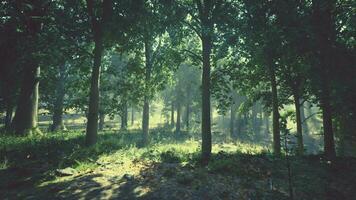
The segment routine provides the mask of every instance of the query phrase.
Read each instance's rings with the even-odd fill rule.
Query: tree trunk
[[[131,112],[131,126],[135,125],[134,124],[134,123],[135,117],[134,119],[135,115],[134,117],[135,113],[134,108],[132,105]]]
[[[101,61],[103,48],[102,37],[97,37],[95,41],[94,56],[94,60],[92,72],[91,77],[91,84],[89,98],[89,109],[87,118],[88,118],[86,130],[86,145],[90,146],[95,144],[97,140],[98,123],[99,101],[99,95],[100,79]]]
[[[332,159],[336,157],[335,146],[333,129],[332,120],[332,114],[330,102],[328,96],[327,91],[323,90],[324,94],[322,99],[321,100],[321,105],[323,121],[324,141],[324,152],[326,157],[330,159]]]
[[[142,145],[145,146],[148,144],[149,137],[148,139],[149,129],[149,99],[148,94],[145,94],[144,99],[143,111],[142,124],[142,130],[143,132]],[[145,59],[146,59],[145,63],[146,67],[145,76],[145,85],[146,89],[145,93],[149,92],[148,91],[149,84],[151,77],[152,62],[151,58],[152,54],[152,49],[151,44],[147,41],[145,41]]]
[[[148,143],[149,126],[149,101],[147,96],[144,97],[143,115],[142,122],[143,138],[143,146],[146,146]]]
[[[336,1],[327,0],[313,0],[312,3],[313,13],[314,33],[316,37],[316,47],[315,51],[319,62],[316,66],[318,72],[320,84],[320,104],[322,111],[323,120],[324,142],[324,150],[325,156],[329,159],[333,159],[336,155],[335,149],[333,128],[332,119],[333,115],[331,105],[331,97],[330,90],[331,92],[330,75],[331,71],[334,66],[334,60],[333,49],[335,45],[336,37],[335,16]]]
[[[302,100],[300,100],[300,107],[301,105],[300,112],[302,124],[302,131],[305,135],[309,135],[309,130],[305,115],[305,113],[304,104]]]
[[[353,132],[355,130],[355,126],[351,117],[346,115],[348,114],[343,113],[338,119],[339,124],[338,135],[339,140],[338,147],[338,153],[340,156],[344,156],[351,157],[356,155],[356,147]]]
[[[103,112],[99,112],[99,129],[101,132],[104,128],[105,122],[105,113]]]
[[[65,129],[63,121],[63,104],[65,92],[65,80],[66,74],[65,76],[66,65],[64,64],[59,66],[59,76],[56,87],[56,98],[54,103],[54,107],[52,119],[53,122],[50,129],[52,131],[56,131]]]
[[[174,111],[175,113],[174,106],[174,101],[172,101],[171,104],[171,126],[173,127],[175,123],[174,116]]]
[[[123,130],[127,130],[128,114],[128,109],[126,101],[122,109],[121,122],[121,129]]]
[[[103,50],[103,34],[105,26],[111,16],[112,10],[112,0],[103,0],[101,5],[102,9],[101,16],[97,16],[94,10],[95,6],[93,0],[86,0],[87,6],[87,11],[90,19],[91,25],[91,30],[94,37],[94,41],[95,45],[93,50],[94,58],[93,67],[91,77],[91,82],[89,98],[89,105],[87,118],[88,118],[86,130],[86,146],[94,145],[97,140],[98,125],[99,105],[99,96],[100,80],[101,62]]]
[[[210,36],[203,36],[202,38],[202,42],[203,62],[202,85],[202,126],[201,124],[202,130],[202,159],[203,163],[208,163],[209,160],[211,155],[211,150],[212,146],[211,139],[211,116],[210,93],[210,66],[211,44],[211,40]]]
[[[189,102],[187,102],[186,107],[186,130],[189,131],[190,127],[190,122],[189,124],[190,116],[190,107]]]
[[[256,136],[258,136],[257,120],[257,112],[256,103],[254,103],[251,109],[252,110],[251,114],[252,112],[251,120],[252,118],[252,126],[253,134]]]
[[[266,130],[266,135],[269,135],[270,133],[270,125],[269,127],[270,123],[270,117],[269,113],[266,112],[265,114],[265,118]]]
[[[11,127],[15,134],[19,135],[23,135],[27,133],[30,133],[33,129],[37,127],[38,101],[40,68],[37,63],[32,61],[25,69],[24,74],[24,78],[22,82],[21,91],[18,100],[17,108],[15,114]]]
[[[269,66],[270,73],[270,77],[272,94],[272,112],[273,122],[272,120],[273,128],[273,146],[274,154],[278,156],[281,154],[280,134],[280,130],[279,119],[280,116],[279,111],[278,99],[277,90],[277,86],[275,74],[275,68],[274,70],[273,66]]]
[[[181,102],[177,101],[177,112],[176,127],[176,132],[175,130],[177,137],[180,133],[181,129],[181,108],[180,103]]]
[[[231,138],[236,139],[235,126],[235,112],[234,105],[232,102],[230,110],[230,136]]]
[[[301,110],[300,99],[298,95],[294,91],[294,100],[296,115],[297,134],[297,154],[299,155],[303,155],[304,151],[303,138],[302,126],[301,115]]]

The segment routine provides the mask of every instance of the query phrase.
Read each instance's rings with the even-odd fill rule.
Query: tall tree
[[[24,32],[25,37],[28,41],[23,50],[26,53],[25,57],[25,61],[22,73],[23,77],[15,115],[11,125],[13,131],[17,134],[22,135],[32,131],[37,127],[38,97],[38,92],[40,68],[39,66],[40,62],[39,53],[41,48],[40,35],[43,31],[44,20],[49,6],[48,2],[35,1],[30,3],[24,2],[13,2],[12,5],[17,13],[21,26],[17,27]]]
[[[93,36],[94,45],[93,56],[93,66],[92,70],[90,91],[89,98],[88,118],[86,130],[86,144],[91,145],[95,144],[97,140],[98,123],[99,105],[99,84],[100,78],[101,62],[103,50],[103,38],[104,30],[110,18],[112,10],[112,0],[103,0],[103,2],[98,4],[95,0],[86,0],[87,7],[87,11],[90,19],[91,25],[91,29]],[[97,7],[100,10],[96,10]]]
[[[61,65],[59,65],[58,80],[55,94],[56,96],[53,110],[54,110],[52,118],[53,118],[53,123],[51,126],[51,131],[63,130],[65,127],[64,128],[63,117],[63,111],[65,91],[66,70],[66,69],[66,65],[65,63]]]
[[[323,119],[324,145],[324,150],[325,156],[331,159],[336,156],[333,127],[333,114],[331,102],[331,81],[330,83],[331,74],[330,74],[334,64],[333,57],[333,47],[335,44],[336,33],[335,24],[335,16],[336,0],[328,0],[324,1],[320,0],[312,0],[313,18],[313,30],[316,49],[315,48],[315,53],[318,59],[318,60],[315,66],[318,71],[320,92],[319,96]]]

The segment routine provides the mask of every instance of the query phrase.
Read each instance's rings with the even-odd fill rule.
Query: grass
[[[163,128],[156,128],[150,132],[150,146],[140,148],[141,134],[140,130],[118,131],[106,131],[99,134],[98,143],[90,147],[84,146],[84,133],[80,131],[59,132],[40,135],[30,135],[25,137],[5,136],[0,136],[0,198],[7,198],[16,194],[19,200],[30,195],[37,199],[49,199],[55,189],[59,195],[63,191],[65,195],[71,195],[73,185],[88,184],[83,188],[99,189],[103,192],[108,191],[119,194],[127,194],[128,199],[139,198],[130,195],[139,188],[145,191],[146,196],[160,194],[172,194],[181,190],[188,194],[207,190],[212,197],[229,199],[288,199],[285,159],[275,157],[270,153],[268,148],[257,144],[247,143],[240,143],[235,141],[225,142],[225,137],[214,136],[212,155],[209,165],[204,167],[199,165],[200,145],[199,135],[184,132],[177,138],[174,133]],[[354,170],[356,163],[354,159],[340,159],[331,167],[317,156],[307,156],[302,158],[291,157],[293,180],[293,188],[300,199],[325,199],[326,185],[332,182],[332,188],[331,192],[342,196],[346,199],[355,199],[353,192],[355,174]],[[75,169],[78,175],[66,177],[59,177],[55,170],[69,167]],[[136,186],[131,190],[121,185],[127,181],[122,178],[126,174],[132,174],[139,179],[131,183]],[[82,189],[80,195],[88,195],[91,199],[93,194],[87,194],[92,190]],[[108,188],[108,185],[115,185],[125,191],[114,191],[119,188]],[[269,189],[270,180],[273,180],[273,190]],[[227,198],[227,194],[238,195]]]

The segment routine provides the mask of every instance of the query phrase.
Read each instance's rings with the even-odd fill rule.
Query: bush
[[[162,162],[171,163],[178,163],[182,162],[182,160],[180,156],[177,152],[169,150],[170,151],[163,152],[160,154],[160,158]]]

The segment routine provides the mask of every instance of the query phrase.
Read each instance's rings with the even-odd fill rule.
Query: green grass
[[[199,188],[209,184],[216,185],[213,181],[231,186],[230,181],[239,180],[239,189],[248,191],[255,190],[254,199],[288,199],[285,158],[278,158],[273,156],[267,147],[250,143],[241,143],[229,140],[225,142],[225,137],[213,136],[214,140],[211,159],[208,166],[203,167],[199,163],[201,142],[198,134],[183,132],[178,138],[172,131],[162,128],[155,128],[150,133],[150,144],[146,147],[141,147],[141,134],[140,130],[118,131],[106,131],[99,134],[97,145],[86,147],[84,141],[84,131],[75,131],[51,133],[45,133],[41,135],[29,135],[25,137],[5,136],[0,136],[0,193],[7,197],[16,193],[20,199],[29,194],[41,199],[46,198],[51,194],[51,190],[58,188],[62,190],[76,181],[87,182],[90,175],[84,174],[103,168],[105,176],[129,174],[144,174],[149,172],[164,177],[161,181],[172,181],[180,187]],[[336,191],[352,199],[355,174],[354,169],[356,162],[352,159],[340,159],[330,171],[326,163],[317,156],[307,156],[303,158],[292,157],[291,162],[294,187],[298,195],[306,199],[323,199],[325,185],[328,175],[332,173]],[[60,177],[56,174],[56,169],[62,169],[69,167],[75,169],[84,179],[76,178],[76,176]],[[272,177],[276,191],[271,191],[266,189],[268,177]],[[176,168],[158,168],[154,166],[164,164],[170,164]],[[272,195],[274,198],[267,198],[266,195]],[[108,169],[104,167],[114,167]],[[153,185],[161,184],[157,182]],[[38,196],[40,192],[43,196]]]
[[[154,129],[150,134],[151,141],[149,147],[140,148],[141,134],[139,131],[122,131],[118,132],[108,131],[100,133],[97,144],[90,147],[84,146],[84,133],[80,131],[75,131],[51,133],[46,133],[42,135],[29,135],[24,137],[10,136],[0,136],[0,142],[1,156],[0,165],[1,169],[16,167],[27,167],[35,165],[45,165],[49,167],[49,172],[59,168],[72,167],[79,171],[83,171],[98,167],[94,162],[113,162],[119,160],[132,160],[137,159],[158,162],[166,161],[169,162],[188,162],[198,157],[200,150],[200,142],[191,135],[183,132],[181,137],[176,138],[174,134],[164,129]],[[236,143],[221,143],[213,145],[213,152],[216,153],[220,151],[253,154],[264,152],[267,149],[257,145]]]

